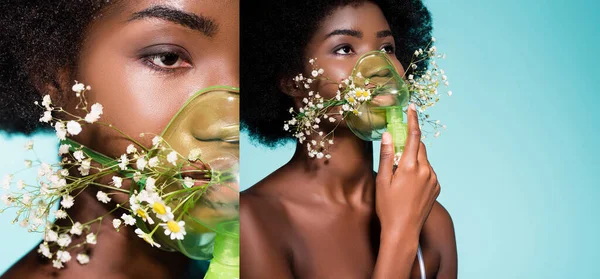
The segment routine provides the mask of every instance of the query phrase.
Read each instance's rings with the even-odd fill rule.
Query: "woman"
[[[356,137],[339,118],[328,126],[322,122],[321,128],[326,134],[337,125],[334,144],[329,148],[330,160],[311,159],[305,145],[298,143],[295,154],[290,161],[241,195],[241,274],[243,278],[420,278],[419,264],[416,259],[418,244],[422,247],[427,278],[457,278],[457,257],[453,225],[448,212],[435,200],[440,190],[436,175],[428,162],[425,147],[420,141],[420,132],[415,110],[408,109],[409,136],[398,169],[393,170],[393,150],[389,133],[383,135],[378,175],[373,173],[372,146]],[[252,15],[242,6],[247,22],[242,22],[242,86],[246,92],[241,105],[242,123],[254,139],[272,147],[291,137],[280,127],[290,118],[288,108],[300,108],[307,92],[293,82],[293,77],[299,73],[309,76],[312,68],[308,60],[314,58],[326,77],[338,82],[349,75],[360,54],[374,50],[386,51],[391,57],[402,76],[414,50],[425,47],[431,38],[430,14],[420,1],[313,1],[264,6],[254,5]],[[334,97],[337,86],[319,82],[308,90],[316,90],[326,99]],[[422,61],[417,69],[423,69],[428,61]]]
[[[104,108],[102,117],[104,122],[110,123],[146,146],[152,146],[152,136],[141,137],[141,133],[160,134],[179,109],[198,90],[215,85],[227,85],[238,86],[239,34],[239,10],[237,1],[202,1],[186,0],[164,1],[125,1],[87,0],[83,1],[3,1],[2,7],[0,51],[0,101],[3,105],[0,115],[0,128],[11,133],[27,133],[46,128],[39,120],[43,112],[34,102],[49,94],[55,107],[62,106],[74,114],[78,99],[70,88],[76,80],[92,87],[87,96],[89,104],[100,103]],[[132,229],[115,230],[110,221],[100,223],[97,244],[88,252],[92,255],[89,264],[80,265],[71,260],[64,269],[56,270],[50,261],[38,255],[37,246],[15,264],[2,278],[46,278],[50,277],[73,278],[176,278],[201,276],[194,268],[194,262],[182,254],[165,252],[152,247],[136,236]],[[101,125],[88,125],[83,132],[72,139],[99,152],[114,158],[122,154],[130,142],[112,129]],[[85,191],[76,196],[74,204],[67,212],[71,218],[82,223],[107,213],[115,206],[115,202],[127,201],[127,195],[115,194],[112,202],[106,204],[99,202],[91,186]],[[123,212],[118,210],[111,213],[117,220]],[[221,140],[218,135],[212,140]]]

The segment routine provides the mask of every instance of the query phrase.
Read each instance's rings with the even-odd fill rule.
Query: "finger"
[[[418,152],[418,164],[427,164],[428,166],[429,162],[428,161],[426,148],[423,142],[420,142],[420,146]]]
[[[408,129],[407,138],[404,151],[401,159],[407,163],[413,163],[413,164],[417,162],[417,156],[420,144],[421,137],[421,133],[418,122],[417,115],[414,104],[410,104],[407,112],[408,118]]]
[[[381,146],[380,151],[380,160],[377,178],[377,180],[383,182],[388,183],[391,179],[393,173],[394,153],[391,134],[388,132],[384,132],[382,136]]]

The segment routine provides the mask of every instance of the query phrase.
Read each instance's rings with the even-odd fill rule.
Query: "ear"
[[[284,93],[289,96],[293,98],[303,97],[305,94],[302,83],[296,81],[292,78],[287,77],[285,78],[280,78],[279,83],[279,89]]]
[[[71,85],[75,82],[71,80],[71,72],[66,66],[57,70],[55,74],[54,78],[44,78],[40,76],[35,76],[33,82],[37,90],[41,96],[50,95],[53,103],[59,106],[64,106],[69,103],[69,101],[73,100],[74,94],[68,94],[73,91],[71,91]]]

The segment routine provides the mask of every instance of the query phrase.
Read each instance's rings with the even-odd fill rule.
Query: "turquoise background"
[[[592,176],[600,171],[600,127],[597,123],[600,113],[596,107],[600,100],[600,95],[594,82],[600,76],[598,52],[600,22],[596,13],[600,8],[600,3],[595,1],[453,1],[427,0],[427,4],[433,15],[438,50],[448,53],[448,58],[441,64],[448,74],[454,95],[442,99],[432,112],[433,117],[441,119],[449,128],[428,146],[428,154],[442,184],[442,192],[438,200],[448,209],[454,219],[459,255],[459,278],[600,278],[600,270],[594,266],[600,257],[599,224],[600,203],[596,202],[600,187]],[[273,150],[253,146],[243,136],[241,159],[243,188],[247,188],[287,161],[291,155],[292,145]],[[10,223],[15,214],[8,211],[0,215],[0,239],[3,251],[0,255],[0,274],[38,243],[40,237]],[[23,168],[25,138],[0,134],[0,175]],[[48,160],[55,160],[56,142],[51,136],[36,136],[36,152]]]
[[[600,170],[600,138],[599,111],[600,95],[595,81],[600,77],[598,51],[600,22],[596,13],[600,10],[600,3],[596,1],[454,1],[428,0],[427,4],[433,15],[438,50],[448,54],[448,58],[439,64],[447,71],[453,96],[444,98],[431,112],[434,119],[439,119],[449,127],[439,138],[433,139],[428,147],[429,158],[438,175],[442,188],[439,200],[451,213],[456,230],[459,261],[459,278],[469,279],[544,278],[600,278],[600,269],[595,265],[600,256],[600,205],[597,201],[600,188],[594,177]],[[290,159],[294,145],[271,150],[251,145],[245,136],[242,141],[241,166],[242,187],[247,188]]]

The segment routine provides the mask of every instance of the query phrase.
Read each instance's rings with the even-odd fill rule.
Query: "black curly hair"
[[[241,79],[242,97],[240,110],[243,129],[247,131],[253,141],[272,147],[278,146],[293,138],[291,134],[283,130],[283,122],[291,117],[288,110],[293,104],[292,98],[280,91],[279,84],[280,78],[291,78],[301,72],[305,61],[304,52],[306,47],[322,20],[338,7],[370,1],[379,6],[387,19],[396,42],[396,49],[395,53],[402,65],[406,68],[410,61],[415,50],[420,48],[425,49],[431,39],[432,25],[431,14],[420,0],[308,0],[306,1],[260,1],[250,4],[242,1],[241,46]],[[426,69],[428,61],[424,60],[417,64],[418,74]]]
[[[36,0],[3,0],[0,4],[0,129],[10,133],[23,133],[28,134],[41,128],[49,127],[38,121],[44,110],[34,105],[34,101],[41,100],[42,95],[46,93],[39,90],[46,85],[50,85],[59,88],[59,69],[66,67],[74,71],[86,27],[105,7],[115,2],[108,0],[62,0],[58,1]]]

